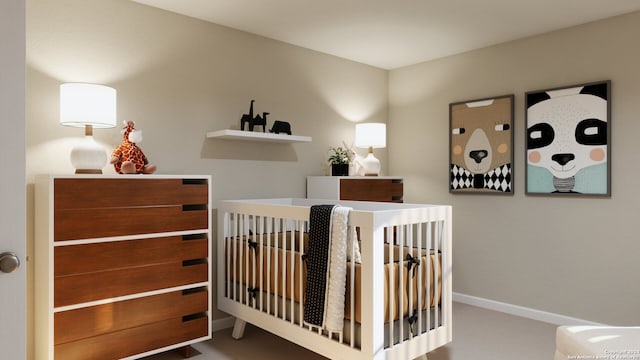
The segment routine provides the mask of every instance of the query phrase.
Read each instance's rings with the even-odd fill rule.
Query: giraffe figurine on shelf
[[[123,137],[123,141],[113,152],[110,161],[110,163],[114,165],[115,171],[122,174],[150,174],[156,171],[156,166],[152,164],[149,164],[148,160],[140,148],[135,144],[142,141],[142,132],[134,129],[134,121],[127,120],[123,122],[124,126],[122,130]]]

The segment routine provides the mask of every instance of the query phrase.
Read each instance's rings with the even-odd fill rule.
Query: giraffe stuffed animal
[[[135,144],[142,141],[142,132],[134,129],[134,121],[127,120],[123,122],[124,126],[122,130],[123,137],[123,141],[113,152],[110,161],[110,163],[114,165],[115,171],[122,174],[150,174],[156,171],[156,166],[148,163],[148,160],[140,148]]]

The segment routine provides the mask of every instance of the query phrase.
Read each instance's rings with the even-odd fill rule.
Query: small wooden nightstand
[[[307,176],[307,198],[348,200],[367,201],[392,202],[403,203],[403,178],[399,177],[385,176],[371,177],[349,176]]]

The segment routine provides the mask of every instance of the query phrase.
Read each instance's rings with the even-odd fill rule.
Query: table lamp
[[[382,148],[386,147],[386,124],[382,123],[364,123],[362,124],[356,124],[355,139],[355,146],[361,148],[368,148],[368,155],[362,161],[362,168],[363,166],[365,176],[375,176],[379,175],[381,166],[379,161],[373,154],[373,148]]]
[[[71,149],[70,160],[76,174],[101,174],[103,169],[107,162],[107,153],[105,148],[97,143],[93,137],[93,128],[110,128],[116,126],[116,90],[110,87],[95,84],[81,83],[65,83],[60,86],[60,124],[67,126],[85,128],[85,138]]]

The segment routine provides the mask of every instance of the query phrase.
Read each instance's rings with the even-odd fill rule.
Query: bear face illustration
[[[451,124],[450,145],[451,163],[450,190],[470,191],[469,189],[491,192],[511,192],[512,125],[513,95],[500,98],[461,103],[451,105]]]
[[[541,173],[541,169],[548,171],[552,187],[550,192],[581,192],[585,190],[576,191],[576,177],[582,171],[594,166],[606,164],[608,157],[608,83],[599,84],[528,94],[527,95],[527,152],[528,172],[534,175]],[[601,179],[596,181],[598,184],[606,183],[606,171],[601,170]]]

